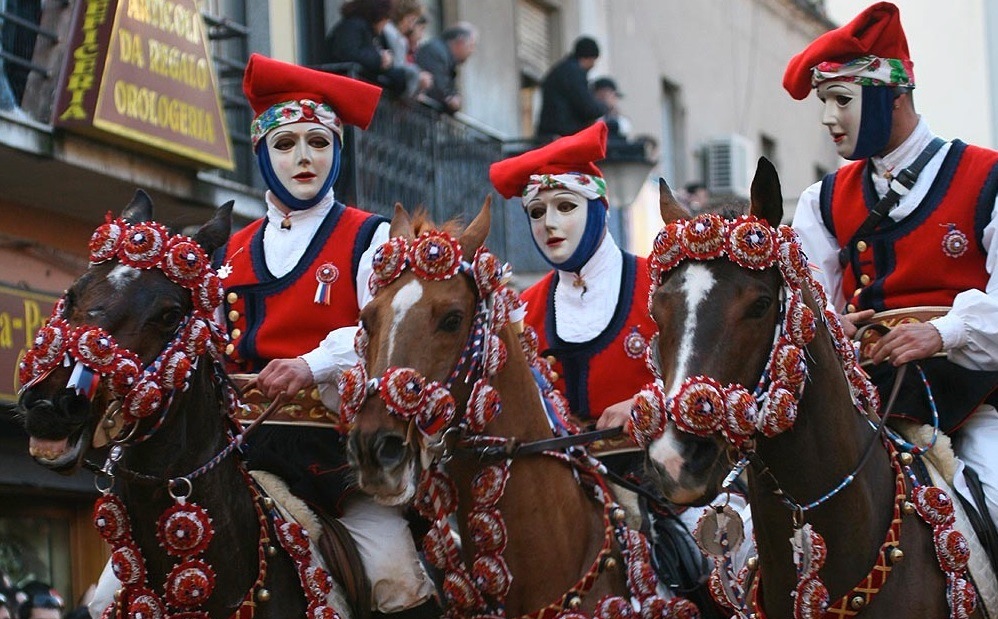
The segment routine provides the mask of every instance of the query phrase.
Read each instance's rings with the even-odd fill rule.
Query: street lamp
[[[657,163],[654,151],[654,142],[648,138],[631,141],[622,141],[611,140],[608,145],[606,158],[597,164],[601,170],[607,183],[609,203],[609,207],[624,209],[633,203],[648,177],[652,169]]]

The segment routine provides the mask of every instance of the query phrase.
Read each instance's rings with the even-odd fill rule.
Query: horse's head
[[[22,362],[20,372],[23,387],[18,406],[30,439],[29,452],[41,465],[70,474],[80,465],[100,422],[109,430],[131,420],[135,426],[140,420],[128,411],[164,394],[146,392],[144,398],[131,387],[143,385],[150,367],[196,312],[203,316],[214,298],[192,298],[192,290],[211,297],[217,296],[217,276],[210,272],[208,258],[229,236],[231,202],[219,209],[212,221],[202,226],[193,239],[169,235],[165,228],[151,221],[153,206],[148,195],[140,190],[118,218],[99,227],[90,240],[91,262],[89,269],[68,289]],[[187,370],[176,366],[177,357],[162,360],[163,372],[176,372],[180,381]]]
[[[728,443],[716,417],[726,408],[727,385],[755,386],[766,368],[782,307],[783,283],[780,270],[771,260],[777,251],[776,229],[782,216],[782,198],[776,170],[767,160],[761,158],[751,189],[751,217],[728,222],[715,215],[693,218],[677,203],[667,185],[661,181],[660,211],[666,226],[657,238],[652,260],[653,281],[649,307],[660,331],[655,352],[661,381],[656,388],[658,424],[669,423],[646,437],[649,470],[669,500],[683,504],[703,504],[715,497],[729,468]],[[636,408],[634,425],[648,427],[649,418]],[[718,388],[700,391],[695,378],[705,378]],[[679,409],[688,410],[689,416],[678,415]],[[647,399],[638,402],[647,408]]]
[[[453,378],[468,346],[480,312],[481,289],[477,270],[483,256],[492,256],[479,251],[490,228],[490,199],[456,242],[445,232],[431,230],[428,222],[414,222],[398,204],[390,228],[391,239],[376,253],[372,286],[377,292],[361,313],[358,352],[362,361],[339,381],[344,413],[354,420],[348,442],[348,455],[360,489],[384,503],[397,505],[409,502],[415,495],[425,445],[437,439],[454,418],[455,401],[468,398],[467,386]]]

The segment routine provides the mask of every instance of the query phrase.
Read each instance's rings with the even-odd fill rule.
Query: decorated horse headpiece
[[[113,219],[109,213],[105,222],[94,231],[89,243],[91,266],[115,260],[122,265],[141,270],[159,269],[173,282],[191,292],[192,310],[182,321],[175,335],[152,363],[145,367],[137,354],[118,345],[113,336],[100,327],[84,324],[73,327],[65,318],[65,296],[57,302],[49,319],[36,335],[33,346],[25,355],[19,366],[19,378],[24,390],[42,380],[60,365],[74,366],[67,387],[91,399],[102,381],[113,396],[122,400],[122,412],[125,422],[129,424],[164,409],[175,391],[186,389],[196,359],[208,351],[218,359],[226,338],[224,329],[215,322],[214,313],[222,298],[221,282],[211,266],[205,251],[191,238],[181,235],[171,235],[165,227],[155,222],[131,223],[121,218]]]
[[[389,367],[380,378],[368,379],[365,363],[369,335],[362,327],[355,338],[355,349],[360,360],[356,365],[342,374],[338,385],[341,401],[341,413],[345,422],[351,424],[368,396],[376,393],[383,399],[389,412],[406,421],[413,420],[424,435],[432,436],[452,424],[457,407],[449,389],[463,370],[470,376],[478,376],[469,398],[465,420],[471,432],[480,432],[501,410],[500,397],[488,381],[505,366],[507,355],[506,347],[499,334],[520,305],[515,293],[505,286],[509,268],[484,247],[478,249],[470,262],[464,261],[461,245],[454,237],[444,231],[426,231],[413,240],[394,236],[375,251],[369,286],[374,295],[409,270],[418,278],[430,281],[445,281],[462,272],[474,280],[478,299],[477,310],[468,341],[453,371],[445,383],[428,380],[413,368]]]
[[[776,436],[793,426],[807,373],[804,349],[816,335],[815,313],[805,304],[804,293],[805,288],[822,308],[828,308],[825,293],[810,271],[807,259],[792,228],[784,225],[774,228],[764,221],[749,214],[730,221],[714,214],[702,214],[690,220],[680,220],[667,224],[656,237],[649,265],[653,285],[648,298],[662,282],[664,275],[686,260],[704,262],[724,258],[744,268],[759,271],[778,266],[783,280],[781,315],[777,322],[773,347],[760,381],[751,389],[738,384],[723,385],[708,376],[689,376],[671,398],[666,396],[658,367],[649,356],[649,367],[658,378],[639,392],[632,410],[631,433],[637,444],[645,446],[661,436],[670,418],[680,430],[699,436],[708,436],[718,432],[736,448],[759,430],[767,437]],[[854,400],[868,409],[877,410],[880,397],[858,366],[854,348],[844,333],[835,312],[824,309],[824,319],[833,336],[836,350],[846,370]]]

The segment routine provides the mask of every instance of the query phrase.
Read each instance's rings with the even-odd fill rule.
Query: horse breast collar
[[[805,289],[823,310],[823,321],[830,334],[857,411],[879,411],[879,395],[860,367],[854,346],[845,334],[836,313],[829,306],[824,290],[813,276],[794,230],[787,226],[772,227],[750,214],[731,221],[706,213],[690,220],[668,223],[657,235],[649,262],[653,284],[649,292],[649,310],[654,290],[661,284],[663,274],[685,260],[708,261],[724,257],[746,269],[757,270],[778,266],[784,282],[782,316],[777,322],[773,347],[762,376],[752,391],[738,384],[723,386],[708,376],[687,377],[673,397],[666,396],[652,348],[647,361],[657,379],[639,392],[632,410],[630,430],[636,442],[644,448],[663,434],[669,419],[681,430],[701,437],[719,433],[739,452],[757,431],[770,438],[793,427],[807,372],[805,348],[816,335],[816,317],[804,300]],[[890,571],[888,563],[900,560],[900,513],[917,513],[932,529],[937,558],[947,580],[946,596],[954,619],[971,616],[976,606],[976,591],[965,574],[969,551],[964,535],[955,529],[952,502],[943,490],[919,484],[910,467],[912,454],[898,453],[891,441],[883,440],[896,472],[896,495],[893,519],[876,566],[850,593],[832,604],[818,573],[827,552],[822,536],[803,520],[805,512],[825,503],[854,480],[858,468],[824,496],[807,504],[787,503],[794,511],[795,534],[791,541],[800,582],[793,594],[795,619],[837,618],[856,615],[879,590]],[[755,597],[757,586],[748,591],[749,569],[733,572],[725,525],[713,526],[723,543],[709,551],[700,538],[697,543],[716,563],[710,579],[710,591],[717,601],[745,617],[762,612]],[[703,518],[730,518],[735,512],[706,511]],[[728,477],[739,474],[753,455],[750,451]],[[905,475],[912,484],[911,499],[906,500]]]

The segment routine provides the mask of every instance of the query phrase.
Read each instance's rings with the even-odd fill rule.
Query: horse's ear
[[[750,190],[751,200],[751,214],[761,219],[767,220],[772,227],[777,227],[781,224],[783,213],[783,201],[779,178],[774,165],[766,157],[760,157]]]
[[[491,204],[492,198],[491,194],[487,194],[479,214],[475,218],[467,228],[463,232],[459,241],[462,247],[465,261],[469,261],[473,258],[476,251],[481,247],[489,233],[491,222]]]
[[[143,189],[137,189],[130,203],[122,211],[121,216],[123,219],[133,224],[152,220],[153,206],[150,196]]]
[[[397,237],[414,238],[411,218],[400,202],[396,202],[395,207],[394,214],[390,224],[390,237]]]
[[[660,177],[659,179],[660,199],[660,211],[662,219],[664,223],[669,223],[678,219],[686,219],[690,218],[690,213],[677,201],[665,179]]]
[[[210,256],[227,242],[231,231],[231,218],[234,202],[230,200],[217,209],[212,219],[207,222],[198,229],[193,238],[206,252]]]

